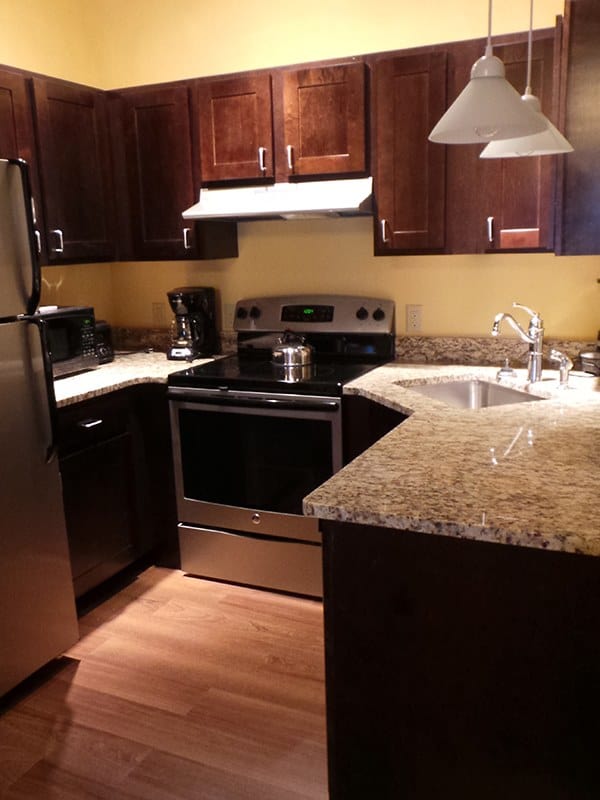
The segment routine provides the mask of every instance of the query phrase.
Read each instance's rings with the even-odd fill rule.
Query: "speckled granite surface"
[[[600,474],[600,386],[597,378],[571,376],[571,389],[558,390],[556,372],[545,371],[546,381],[535,385],[534,394],[545,394],[545,400],[476,410],[462,410],[421,395],[409,388],[419,383],[476,377],[494,381],[497,367],[411,366],[392,364],[377,369],[345,387],[345,392],[360,394],[412,416],[304,499],[304,513],[325,519],[338,520],[559,551],[600,556],[600,516],[598,512],[598,482]],[[525,373],[520,370],[514,386],[523,388]]]
[[[148,353],[141,352],[117,356],[113,362],[102,365],[96,369],[76,375],[59,379],[54,382],[54,387],[57,405],[61,407],[92,398],[137,384],[150,383],[166,383],[169,374],[186,368],[186,362],[167,360],[165,353],[155,352]],[[198,359],[193,362],[194,365],[205,363],[212,359]]]
[[[568,391],[557,390],[557,372],[544,371],[549,380],[535,386],[535,394],[545,394],[546,400],[474,411],[457,409],[413,391],[411,385],[477,377],[494,382],[498,367],[410,365],[391,363],[346,385],[345,393],[357,393],[412,416],[305,499],[305,513],[327,519],[338,519],[388,527],[600,556],[600,517],[598,513],[598,479],[600,475],[600,378],[572,376]],[[162,352],[119,355],[114,361],[91,371],[54,382],[59,408],[136,384],[166,383],[169,373],[185,368],[185,363],[168,361]],[[521,389],[525,373],[521,370],[514,384]],[[211,359],[199,359],[195,365]]]

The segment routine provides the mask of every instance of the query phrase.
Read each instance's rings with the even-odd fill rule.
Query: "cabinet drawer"
[[[322,549],[320,544],[263,538],[211,529],[178,524],[182,569],[194,575],[318,597],[322,597]]]
[[[130,408],[126,398],[113,398],[96,399],[59,410],[58,417],[58,436],[59,453],[62,457],[77,451],[126,433],[130,428]]]

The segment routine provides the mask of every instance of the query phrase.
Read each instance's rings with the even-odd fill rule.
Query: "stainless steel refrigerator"
[[[40,272],[34,242],[34,233],[27,167],[23,161],[0,159],[0,697],[78,640],[78,629],[63,508],[59,469],[54,440],[55,406],[51,373],[43,344],[43,322],[34,315],[40,298]]]

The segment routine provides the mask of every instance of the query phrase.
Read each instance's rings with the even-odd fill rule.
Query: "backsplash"
[[[526,362],[528,349],[526,344],[513,337],[455,337],[397,336],[396,341],[396,360],[407,363],[454,364],[477,365],[502,365],[507,358],[512,367],[523,367]],[[156,329],[113,327],[112,331],[115,350],[153,350],[165,353],[170,343],[170,329]],[[596,341],[586,341],[546,339],[544,343],[544,353],[548,353],[550,348],[555,348],[569,355],[573,361],[576,369],[580,369],[579,352],[596,349]],[[220,335],[221,353],[225,354],[234,353],[236,349],[236,334],[232,331],[222,331]]]

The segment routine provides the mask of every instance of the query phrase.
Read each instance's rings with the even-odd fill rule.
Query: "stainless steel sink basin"
[[[543,398],[502,385],[474,379],[476,380],[456,380],[448,382],[406,386],[412,390],[455,407],[466,409],[478,409],[495,406],[540,400]]]

